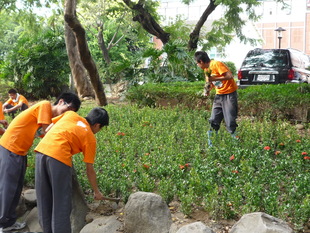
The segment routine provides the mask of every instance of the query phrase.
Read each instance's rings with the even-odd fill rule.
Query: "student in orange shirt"
[[[206,79],[207,89],[205,95],[209,94],[210,89],[215,88],[216,92],[216,95],[213,102],[212,112],[209,121],[211,125],[211,128],[208,132],[208,142],[209,146],[212,146],[211,137],[213,131],[218,131],[221,123],[224,118],[226,128],[231,135],[236,139],[236,131],[237,125],[236,121],[238,110],[237,89],[237,85],[229,68],[223,63],[215,60],[211,60],[206,52],[202,51],[197,51],[195,54],[195,59],[198,66],[203,69],[206,75]]]
[[[0,102],[0,124],[1,124],[5,127],[7,127],[8,126],[8,122],[5,120],[4,115],[2,109],[2,102]],[[0,128],[0,135],[3,135],[5,131],[5,130],[4,128]]]
[[[2,228],[3,231],[16,230],[21,229],[25,227],[25,223],[16,222],[17,217],[15,211],[18,204],[23,185],[27,162],[27,156],[28,151],[32,145],[35,135],[39,128],[44,132],[47,127],[51,124],[53,118],[69,110],[78,111],[81,103],[78,97],[72,93],[63,93],[56,101],[53,106],[49,101],[42,101],[34,105],[28,109],[22,112],[11,122],[6,131],[2,136],[0,140],[0,233]]]
[[[101,130],[104,126],[108,126],[109,122],[109,117],[107,111],[102,108],[93,108],[85,118],[81,117],[75,112],[69,111],[60,116],[55,119],[56,123],[51,128],[40,142],[35,149],[36,153],[36,163],[35,182],[37,199],[37,203],[40,223],[44,233],[71,233],[71,226],[70,219],[72,196],[72,155],[82,152],[84,156],[83,160],[86,164],[86,171],[88,179],[94,192],[94,198],[97,200],[104,200],[105,198],[99,190],[97,183],[95,171],[93,165],[95,159],[96,149],[96,141],[95,134]]]
[[[29,107],[29,105],[27,100],[24,96],[19,94],[15,89],[10,89],[8,92],[10,98],[3,104],[2,109],[4,113],[8,113],[8,115],[11,115],[13,119],[18,110],[23,111]]]

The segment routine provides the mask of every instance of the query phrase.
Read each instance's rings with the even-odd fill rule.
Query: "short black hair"
[[[12,88],[13,89],[9,89],[8,93],[11,94],[17,94],[17,91],[16,90]]]
[[[76,113],[79,109],[81,104],[81,102],[79,98],[76,94],[69,92],[65,92],[61,94],[57,99],[54,104],[55,105],[57,105],[60,99],[64,99],[62,100],[68,104],[71,104],[72,109],[74,109]]]
[[[210,62],[210,59],[207,53],[203,51],[197,51],[194,56],[195,56],[195,58],[196,62],[200,62],[203,61],[201,62],[206,63]]]
[[[92,109],[85,118],[90,125],[94,125],[98,123],[100,124],[100,127],[107,126],[109,125],[109,117],[108,113],[104,108],[96,107]]]

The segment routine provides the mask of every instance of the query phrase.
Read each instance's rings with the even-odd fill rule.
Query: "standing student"
[[[236,137],[236,131],[237,125],[236,121],[238,110],[237,89],[237,85],[229,68],[223,63],[215,60],[211,60],[206,52],[202,51],[197,51],[195,54],[195,59],[198,66],[203,69],[206,75],[206,82],[207,86],[206,95],[208,95],[210,89],[215,88],[216,94],[213,103],[211,116],[209,120],[211,128],[208,132],[209,137],[208,142],[209,146],[212,146],[211,137],[212,132],[215,131],[217,132],[223,119],[224,119],[228,132],[234,137]]]
[[[60,116],[55,119],[56,123],[51,128],[40,142],[35,149],[36,153],[36,163],[35,182],[40,225],[45,233],[71,233],[70,213],[72,208],[71,204],[72,200],[72,155],[82,152],[84,156],[83,160],[86,165],[86,173],[89,181],[94,192],[94,199],[99,200],[106,199],[99,190],[97,183],[95,171],[93,165],[95,159],[96,149],[96,141],[95,134],[101,130],[104,126],[108,126],[109,122],[109,117],[107,111],[102,108],[93,108],[85,118],[81,117],[75,112],[69,111]]]
[[[27,162],[27,154],[29,149],[32,145],[35,135],[39,128],[44,132],[47,127],[51,124],[53,118],[69,110],[78,111],[81,103],[78,97],[72,93],[63,93],[56,101],[53,106],[49,101],[42,101],[36,104],[19,114],[10,124],[6,131],[2,136],[0,140],[0,229],[3,228],[2,231],[18,230],[25,227],[25,223],[16,222],[17,217],[15,210],[18,204],[23,185]]]
[[[13,119],[14,118],[17,111],[22,111],[26,110],[29,106],[28,101],[24,96],[18,93],[17,92],[15,89],[11,89],[8,91],[9,99],[3,104],[2,109],[4,113],[8,113],[8,115],[11,115]]]

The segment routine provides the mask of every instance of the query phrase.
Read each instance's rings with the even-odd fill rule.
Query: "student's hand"
[[[6,128],[8,126],[8,122],[5,120],[0,120],[0,123]]]
[[[94,199],[97,200],[104,200],[104,197],[102,193],[100,192],[95,192],[94,195]]]

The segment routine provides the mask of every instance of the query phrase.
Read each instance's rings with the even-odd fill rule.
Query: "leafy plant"
[[[296,231],[303,229],[309,217],[309,198],[310,161],[309,152],[310,138],[308,134],[300,134],[290,122],[280,120],[273,122],[269,119],[254,120],[250,118],[243,118],[239,121],[238,133],[241,139],[237,140],[230,137],[223,124],[218,134],[214,135],[212,148],[208,148],[207,137],[209,111],[183,108],[139,108],[134,105],[110,105],[106,107],[112,119],[108,128],[103,129],[96,135],[98,143],[95,167],[100,188],[105,195],[121,196],[125,203],[132,192],[140,191],[154,192],[162,196],[167,203],[177,200],[181,202],[182,211],[190,216],[193,208],[199,207],[205,209],[212,218],[236,219],[246,213],[257,211],[262,211],[282,219],[294,225]],[[85,175],[85,166],[80,155],[75,155],[74,160],[74,165],[79,177],[79,181],[88,197],[92,201],[91,188]],[[29,185],[33,185],[33,159],[29,159],[26,180]],[[91,107],[84,105],[80,110],[80,115],[86,115]],[[309,131],[309,124],[305,124],[305,129]]]

